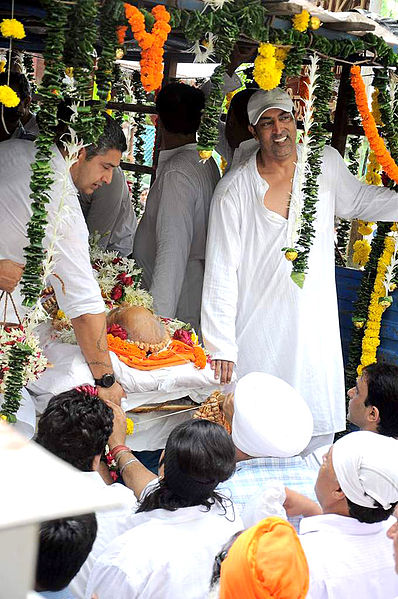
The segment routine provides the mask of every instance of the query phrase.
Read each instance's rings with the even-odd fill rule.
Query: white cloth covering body
[[[156,313],[169,318],[176,317],[199,330],[201,301],[209,210],[213,193],[219,178],[219,171],[213,159],[201,163],[196,144],[187,144],[178,148],[160,151],[155,181],[148,194],[145,212],[138,226],[134,243],[134,256],[139,266],[143,268],[143,280],[154,299],[154,309]]]
[[[98,486],[98,494],[108,496],[113,500],[119,502],[123,506],[118,509],[96,512],[97,524],[97,535],[91,551],[86,560],[77,574],[69,584],[69,588],[77,599],[84,599],[87,585],[90,574],[96,560],[107,548],[114,539],[123,534],[133,526],[133,516],[137,507],[137,502],[133,491],[121,484],[117,483],[110,485],[106,484],[98,472],[82,472],[82,476],[89,478]]]
[[[386,531],[395,519],[373,524],[362,523],[353,518],[332,514],[328,514],[301,519],[299,537],[307,558],[310,572],[310,586],[307,599],[351,599],[355,597],[362,599],[392,599],[398,595],[398,577],[395,572],[391,540],[387,538]]]
[[[238,378],[252,371],[264,371],[279,377],[294,387],[308,403],[314,419],[314,436],[345,429],[344,386],[335,279],[334,250],[334,214],[350,219],[356,217],[366,220],[397,220],[398,204],[395,192],[382,188],[362,184],[350,174],[338,152],[326,146],[319,183],[317,214],[314,222],[315,234],[309,259],[309,270],[302,290],[290,278],[292,266],[280,249],[286,246],[295,215],[291,209],[287,220],[264,206],[264,198],[269,185],[258,173],[255,152],[248,160],[229,172],[217,186],[211,207],[202,304],[202,333],[207,348],[213,358],[235,361]],[[297,185],[296,176],[293,185]]]
[[[133,515],[134,528],[115,540],[97,561],[91,574],[85,598],[90,599],[95,591],[101,599],[185,599],[207,599],[214,559],[224,543],[236,532],[244,528],[240,518],[230,521],[217,506],[213,506],[209,512],[202,506],[194,506],[171,511],[160,509]]]
[[[112,181],[109,185],[104,184],[91,195],[80,193],[79,199],[90,234],[98,231],[102,236],[99,242],[99,247],[108,251],[116,251],[122,256],[128,256],[132,253],[134,237],[137,226],[137,221],[131,201],[129,191],[123,171],[119,166],[113,169]]]
[[[69,173],[66,173],[66,191],[64,195],[64,217],[58,229],[58,240],[55,244],[56,253],[54,271],[59,278],[51,276],[49,283],[53,286],[60,308],[72,319],[87,313],[97,314],[105,311],[99,287],[93,275],[88,252],[88,232],[77,197],[77,191]],[[31,175],[30,165],[34,160],[36,150],[33,143],[25,140],[10,140],[0,143],[0,180],[2,181],[0,189],[0,258],[7,258],[20,263],[26,262],[23,249],[27,244],[27,224],[32,214],[29,183]],[[48,224],[43,242],[44,248],[49,248],[53,227],[56,219],[65,179],[66,163],[58,149],[53,145],[54,156],[51,163],[55,173],[54,182],[49,192],[50,200],[46,207]],[[19,313],[22,318],[27,309],[22,306],[19,284],[13,295]],[[13,311],[9,307],[7,315],[11,321],[15,322]]]

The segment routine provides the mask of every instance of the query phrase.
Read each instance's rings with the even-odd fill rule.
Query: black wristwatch
[[[99,379],[94,379],[96,387],[97,386],[98,386],[106,388],[110,388],[115,382],[115,378],[114,374],[107,373],[109,374],[105,374]]]

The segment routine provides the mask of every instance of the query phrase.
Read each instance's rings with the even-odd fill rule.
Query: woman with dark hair
[[[137,512],[133,517],[133,528],[114,541],[97,561],[91,574],[86,593],[87,598],[95,591],[102,599],[135,599],[201,599],[207,596],[214,558],[220,548],[231,535],[243,527],[239,518],[235,518],[231,502],[214,491],[217,485],[231,476],[235,468],[235,451],[231,438],[221,426],[204,420],[191,420],[176,427],[169,436],[159,467],[159,480],[148,485],[144,491]]]

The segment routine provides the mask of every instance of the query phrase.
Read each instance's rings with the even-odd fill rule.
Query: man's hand
[[[0,290],[5,291],[9,293],[13,292],[20,280],[24,269],[24,265],[19,263],[14,262],[8,259],[3,259],[5,260],[0,260]]]
[[[110,402],[116,404],[117,406],[121,406],[121,399],[127,396],[122,386],[116,381],[112,386],[108,388],[97,386],[98,396],[106,402]]]
[[[307,517],[322,514],[322,510],[318,504],[310,499],[293,490],[286,487],[285,489],[286,495],[286,499],[283,506],[286,511],[287,515],[291,517],[297,516],[301,516]]]
[[[108,443],[111,450],[118,445],[125,445],[126,435],[126,416],[124,410],[118,405],[107,400],[103,400],[106,405],[112,409],[114,417],[113,422],[113,429],[110,437]]]
[[[212,360],[211,365],[212,370],[214,370],[214,376],[216,380],[220,379],[220,384],[229,384],[231,380],[234,366],[234,362],[225,360]]]

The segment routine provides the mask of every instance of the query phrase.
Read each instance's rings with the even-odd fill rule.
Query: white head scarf
[[[248,374],[238,381],[235,392],[234,405],[234,413],[232,425],[232,438],[236,447],[252,457],[291,457],[299,454],[308,444],[311,438],[313,430],[313,421],[311,413],[307,405],[300,395],[286,382],[272,375],[260,372],[254,372]]]
[[[333,445],[332,462],[336,476],[342,490],[348,499],[358,505],[369,508],[376,508],[375,500],[386,510],[394,503],[398,501],[398,440],[368,431],[357,431],[349,434],[340,439]]]

